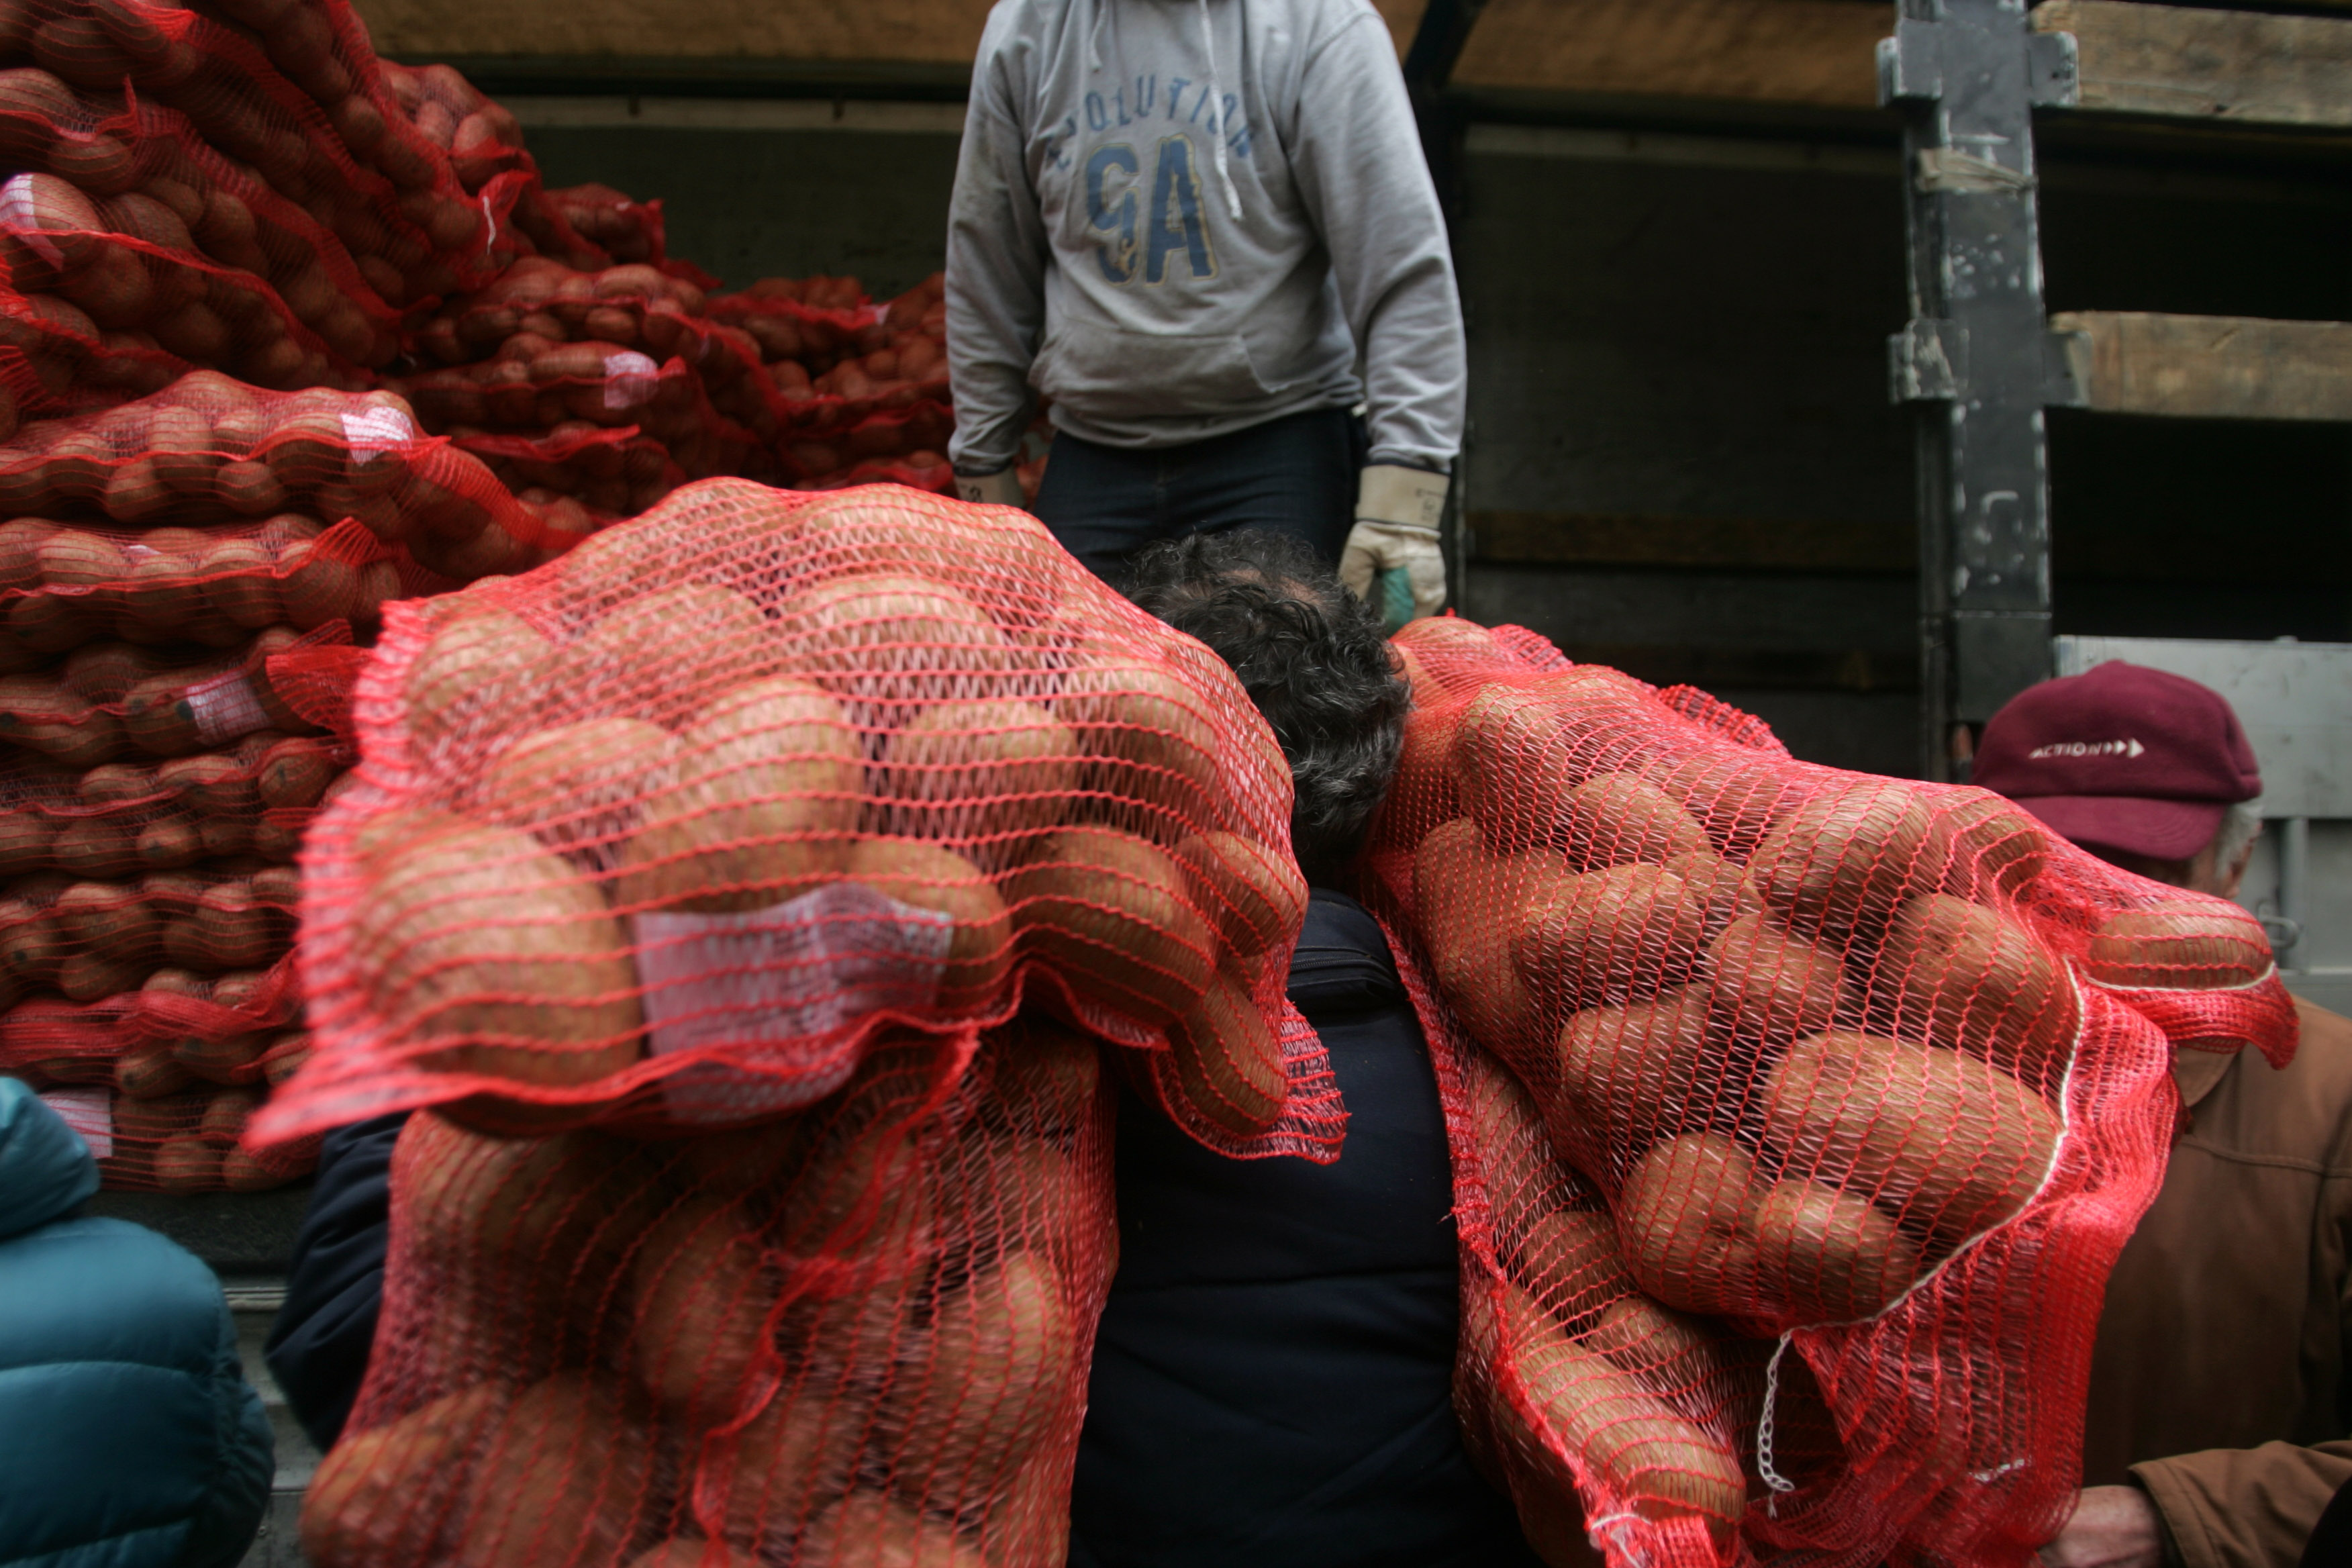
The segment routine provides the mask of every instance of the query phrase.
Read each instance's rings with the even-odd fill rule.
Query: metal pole
[[[1911,320],[1889,342],[1892,395],[1916,405],[1920,528],[1921,766],[1927,778],[1951,779],[1972,747],[1969,734],[2011,697],[2051,674],[2049,536],[2043,405],[2080,401],[2046,326],[2042,290],[2032,112],[2035,104],[2072,101],[2073,38],[2030,32],[2021,0],[1902,0],[1895,35],[1879,46],[1881,100],[1905,107],[1905,166]]]

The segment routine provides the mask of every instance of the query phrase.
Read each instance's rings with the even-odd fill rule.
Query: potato
[[[168,1042],[156,1041],[132,1046],[114,1061],[114,1083],[119,1092],[132,1099],[152,1100],[184,1091],[195,1082],[195,1075],[175,1057]]]
[[[1538,888],[1521,911],[1513,941],[1513,955],[1522,980],[1541,1005],[1561,1008],[1638,999],[1694,975],[1708,936],[1706,902],[1678,877],[1655,866],[1635,864],[1587,872]]]
[[[982,1035],[981,1057],[986,1085],[980,1113],[992,1127],[1052,1138],[1076,1130],[1095,1113],[1102,1071],[1098,1048],[1094,1039],[1032,1009]]]
[[[2105,984],[2128,988],[2203,990],[2251,985],[2270,973],[2273,962],[2265,932],[2249,915],[2218,900],[2181,900],[2178,903],[2117,912],[2108,917],[2093,935],[2084,967],[2089,977]]]
[[[457,823],[383,849],[365,866],[369,887],[358,902],[352,931],[352,958],[393,1038],[426,1066],[550,1088],[587,1084],[625,1068],[641,1055],[643,1021],[627,937],[595,889],[571,867],[513,829]]]
[[[1537,1105],[1517,1078],[1488,1053],[1473,1053],[1463,1067],[1470,1130],[1499,1252],[1508,1255],[1543,1215],[1583,1200],[1585,1192],[1556,1153]],[[1549,1075],[1542,1080],[1547,1095],[1552,1092],[1554,1082]]]
[[[1073,827],[1051,836],[1001,883],[1025,951],[1043,958],[1078,994],[1112,1005],[1147,1026],[1165,1026],[1192,1010],[1208,988],[1215,957],[1210,928],[1189,902],[1183,875],[1170,857],[1139,837],[1101,827]]]
[[[793,1531],[849,1490],[871,1413],[872,1399],[856,1395],[822,1376],[809,1384],[785,1383],[740,1434],[727,1474],[723,1533],[725,1540],[747,1552],[781,1547]],[[848,1363],[838,1363],[827,1372],[850,1372]],[[795,1562],[808,1561],[805,1547]]]
[[[392,1562],[425,1561],[436,1557],[451,1506],[469,1476],[469,1459],[494,1424],[509,1390],[504,1384],[484,1383],[433,1400],[392,1421],[360,1432],[347,1431],[320,1463],[301,1501],[300,1541],[304,1559],[317,1568],[374,1568]]]
[[[248,879],[235,879],[205,888],[193,910],[172,923],[164,936],[164,953],[174,963],[199,971],[246,968],[270,963],[285,952],[291,935],[291,921],[280,905],[258,897]]]
[[[1406,721],[1399,763],[1383,802],[1381,817],[1388,831],[1407,838],[1416,837],[1463,813],[1452,769],[1452,753],[1461,709],[1454,706],[1433,707],[1441,698],[1416,683],[1415,707]]]
[[[698,1425],[724,1424],[734,1416],[752,1378],[777,1299],[777,1282],[761,1268],[761,1239],[745,1227],[730,1202],[695,1197],[675,1208],[647,1235],[631,1261],[629,1287],[632,1365],[641,1383],[656,1400]]]
[[[1780,1307],[1781,1316],[1810,1323],[1850,1321],[1873,1316],[1903,1294],[1922,1270],[1917,1250],[1887,1216],[1865,1199],[1805,1179],[1776,1182],[1759,1194],[1747,1227],[1753,1242],[1759,1290]]]
[[[134,839],[121,819],[109,816],[68,818],[50,844],[48,858],[62,872],[84,879],[107,879],[132,875],[142,868]]]
[[[781,655],[760,606],[740,593],[703,584],[688,582],[621,602],[563,652],[563,682],[592,705],[602,705],[606,693],[642,691],[654,700],[674,701],[716,687],[730,686],[777,673]]]
[[[793,1178],[773,1229],[790,1251],[801,1257],[823,1256],[872,1265],[882,1278],[919,1268],[932,1243],[937,1204],[929,1161],[921,1145],[919,1131],[906,1125],[911,1104],[883,1112],[878,1120],[856,1125],[845,1117],[813,1139],[806,1159]]]
[[[198,1130],[200,1135],[212,1143],[226,1145],[237,1142],[252,1113],[262,1103],[263,1092],[260,1089],[233,1088],[220,1089],[212,1095]]]
[[[1634,773],[1612,773],[1600,775],[1569,792],[1559,804],[1556,836],[1580,869],[1592,869],[1633,863],[1664,865],[1675,857],[1695,851],[1710,852],[1713,847],[1702,828],[1680,803]]]
[[[928,1355],[893,1388],[880,1424],[897,1441],[889,1458],[894,1483],[909,1497],[945,1512],[996,1491],[1049,1434],[1057,1419],[1076,1419],[1082,1403],[1083,1338],[1064,1299],[1062,1280],[1049,1263],[1033,1253],[1016,1250],[943,1295],[933,1316]]]
[[[1706,1000],[1693,987],[1664,993],[1651,1004],[1587,1009],[1570,1016],[1559,1039],[1557,1097],[1547,1106],[1547,1122],[1554,1146],[1604,1186],[1613,1180],[1625,1156],[1657,1138],[1736,1123],[1745,1105],[1747,1079],[1709,1035]]]
[[[48,902],[37,901],[25,894],[21,889],[0,898],[0,987],[21,994],[40,988],[51,981],[66,953],[66,940],[53,918]]]
[[[543,698],[555,651],[549,640],[519,616],[503,609],[471,606],[442,624],[412,660],[405,676],[405,723],[412,757],[422,757],[452,740],[470,742],[476,731],[491,726],[512,732]]]
[[[298,1155],[277,1150],[257,1154],[249,1152],[241,1145],[227,1147],[223,1152],[221,1179],[223,1186],[229,1192],[261,1192],[283,1186],[315,1172],[317,1162],[316,1151]]]
[[[842,696],[892,704],[959,697],[973,675],[1005,673],[1017,663],[1003,633],[977,605],[952,588],[915,576],[877,574],[837,577],[794,594],[781,605],[775,637],[791,667],[807,672],[819,685]]]
[[[1213,921],[1236,959],[1251,959],[1279,945],[1286,950],[1296,942],[1307,905],[1307,881],[1291,858],[1239,834],[1218,832],[1191,837],[1176,846],[1173,856],[1191,876],[1196,906]]]
[[[473,1133],[436,1111],[415,1114],[403,1128],[394,1154],[393,1181],[402,1190],[404,1239],[446,1279],[487,1272],[497,1288],[519,1298],[510,1304],[527,1312],[550,1301],[569,1302],[574,1279],[593,1279],[617,1268],[623,1245],[635,1242],[649,1226],[649,1176],[635,1145],[589,1131],[519,1139]]]
[[[498,754],[484,773],[481,784],[481,814],[496,822],[533,831],[543,843],[559,849],[590,849],[607,846],[636,828],[644,802],[676,782],[679,749],[677,739],[657,725],[623,717],[604,717],[566,724],[524,736]]]
[[[1213,1125],[1237,1137],[1253,1137],[1273,1130],[1286,1108],[1288,1088],[1281,1045],[1276,1032],[1245,985],[1225,972],[1214,974],[1198,1007],[1180,1016],[1168,1031],[1168,1041],[1178,1080],[1188,1104]]]
[[[1591,1331],[1580,1341],[1580,1348],[1600,1352],[1633,1377],[1637,1385],[1701,1419],[1715,1417],[1738,1394],[1741,1379],[1740,1349],[1754,1342],[1732,1339],[1704,1321],[1663,1307],[1637,1293],[1630,1292],[1603,1307]]]
[[[1896,1215],[1954,1241],[2000,1224],[2020,1212],[2043,1183],[2056,1154],[2063,1124],[2041,1099],[1991,1064],[1948,1049],[1831,1030],[1801,1040],[1771,1072],[1761,1108],[1766,1145],[1785,1158],[1789,1176],[1810,1175],[1858,1196],[1874,1199]]]
[[[1470,700],[1460,712],[1451,765],[1457,789],[1491,844],[1507,850],[1549,841],[1557,824],[1558,803],[1595,774],[1623,770],[1640,760],[1643,750],[1628,721],[1636,717],[1644,694],[1638,685],[1613,673],[1587,668],[1538,679],[1526,685],[1492,685]]]
[[[1219,799],[1218,738],[1209,717],[1210,704],[1192,687],[1168,670],[1139,665],[1134,656],[1095,650],[1080,654],[1094,660],[1066,672],[1055,706],[1055,714],[1072,727],[1080,746],[1099,761],[1087,773],[1089,786],[1181,819],[1189,830],[1215,826],[1215,804]]]
[[[336,776],[346,770],[339,759],[335,742],[312,738],[291,738],[272,743],[260,756],[256,784],[260,804],[273,809],[302,808],[316,805]]]
[[[1803,1035],[1819,1032],[1857,1002],[1847,985],[1843,965],[1829,950],[1785,933],[1763,914],[1750,914],[1733,921],[1708,949],[1702,979],[1716,1027],[1744,1043],[1776,1050]]]
[[[216,1084],[229,1085],[249,1077],[274,1037],[257,1033],[241,1033],[224,1036],[197,1035],[183,1037],[169,1043],[172,1058],[198,1077]],[[144,990],[153,992],[156,988],[152,975]]]
[[[153,1159],[156,1184],[163,1192],[181,1194],[214,1191],[221,1187],[223,1152],[219,1147],[192,1133],[167,1139],[155,1148]]]
[[[708,913],[743,911],[781,903],[841,876],[859,812],[863,775],[861,742],[833,697],[803,680],[781,676],[737,687],[712,700],[703,720],[678,738],[677,784],[645,803],[643,826],[621,850],[620,904]]]
[[[1513,955],[1513,931],[1497,911],[1517,908],[1518,889],[1529,880],[1564,879],[1574,874],[1565,858],[1542,849],[1507,858],[1490,853],[1474,819],[1462,816],[1434,830],[1420,842],[1414,859],[1415,910],[1420,929],[1432,955],[1439,987],[1478,1042],[1520,1068],[1537,1061],[1549,1041],[1535,998],[1521,980]]]
[[[1391,644],[1423,655],[1434,652],[1444,658],[1470,659],[1504,658],[1503,650],[1487,629],[1473,622],[1450,615],[1418,617],[1391,634]]]
[[[1515,1331],[1507,1352],[1539,1420],[1569,1451],[1580,1457],[1596,1484],[1626,1500],[1636,1514],[1650,1519],[1696,1519],[1721,1549],[1727,1547],[1746,1506],[1746,1488],[1736,1455],[1726,1444],[1687,1420],[1604,1355],[1571,1343],[1559,1329],[1527,1304],[1517,1303],[1510,1315],[1528,1325]]]
[[[149,959],[128,959],[105,951],[70,952],[57,969],[56,988],[70,1000],[81,1003],[96,1002],[137,989]]]
[[[1874,1027],[1885,1033],[1987,1057],[2030,1085],[2054,1089],[2063,1078],[2080,1020],[2080,1004],[2061,962],[2031,931],[1991,910],[1942,892],[1907,900],[1890,925],[1873,971],[1868,1005]]]
[[[1712,1315],[1756,1316],[1759,1304],[1757,1243],[1748,1222],[1759,1179],[1752,1158],[1737,1143],[1717,1134],[1700,1132],[1674,1137],[1653,1146],[1633,1168],[1613,1210],[1623,1258],[1633,1279],[1647,1294],[1674,1308]]]
[[[1934,837],[1934,820],[1918,786],[1898,781],[1858,779],[1825,791],[1797,806],[1760,842],[1748,867],[1766,899],[1801,936],[1853,931],[1876,933],[1906,897],[1938,887],[1944,872],[1944,847]]]
[[[126,963],[152,957],[163,936],[162,914],[154,902],[134,886],[100,881],[82,881],[66,888],[57,898],[53,916],[63,940],[84,952],[99,952]]]
[[[61,826],[39,810],[20,808],[0,812],[0,876],[11,877],[45,868],[51,864],[49,850],[59,832]]]
[[[1673,760],[1647,763],[1634,772],[1682,805],[1701,825],[1719,854],[1745,862],[1771,828],[1802,795],[1804,787],[1790,776],[1785,765],[1743,749],[1693,751]]]
[[[1765,904],[1754,883],[1741,868],[1715,854],[1711,848],[1686,852],[1669,858],[1663,868],[1685,881],[1688,897],[1698,900],[1710,938],[1720,933],[1733,920],[1763,912]]]
[[[893,831],[908,836],[969,841],[1039,831],[1056,826],[1066,815],[1082,759],[1071,730],[1034,703],[1013,700],[943,702],[923,710],[888,737],[883,754],[885,786],[894,804],[887,815]]]
[[[934,1005],[959,1011],[987,1006],[1011,966],[1014,951],[1013,921],[999,892],[971,861],[935,845],[911,839],[868,838],[852,844],[842,876],[902,903],[944,914],[952,921],[952,933]]]
[[[1515,1249],[1518,1275],[1528,1290],[1561,1322],[1574,1323],[1633,1295],[1637,1287],[1621,1255],[1613,1225],[1606,1214],[1559,1208],[1543,1215],[1528,1229]]]
[[[879,1492],[860,1489],[817,1515],[802,1538],[793,1560],[796,1568],[993,1568],[992,1561],[950,1524],[917,1512]]]
[[[1979,790],[1957,805],[1939,800],[1931,837],[1945,866],[1943,884],[1945,891],[1980,902],[1995,896],[2015,898],[2040,875],[2046,864],[2052,832],[2030,815],[2000,797]]]
[[[654,1436],[631,1410],[620,1388],[596,1373],[563,1372],[535,1384],[514,1398],[472,1471],[456,1562],[463,1568],[539,1568],[551,1561],[605,1563],[616,1559],[635,1532],[640,1514],[659,1507],[654,1488],[656,1456]]]
[[[260,810],[262,804],[258,790],[253,749],[241,744],[236,752],[203,753],[172,758],[157,766],[155,775],[159,788],[178,796],[183,803],[202,816],[247,815]],[[264,752],[270,741],[258,749]]]

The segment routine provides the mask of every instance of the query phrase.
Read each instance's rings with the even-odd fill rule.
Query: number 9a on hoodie
[[[1214,278],[1217,270],[1213,242],[1209,235],[1191,137],[1178,132],[1160,139],[1155,152],[1148,206],[1141,201],[1141,166],[1135,148],[1123,142],[1099,147],[1087,159],[1083,175],[1089,226],[1097,236],[1097,263],[1107,281],[1121,287],[1134,282],[1139,271],[1147,286],[1165,281],[1171,256],[1181,256],[1192,279]]]

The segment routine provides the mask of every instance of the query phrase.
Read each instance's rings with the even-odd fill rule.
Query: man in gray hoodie
[[[958,426],[950,453],[965,499],[1022,504],[1012,468],[1037,393],[1049,399],[1056,436],[1035,510],[1074,554],[1111,581],[1144,545],[1196,530],[1265,527],[1301,538],[1368,597],[1379,573],[1390,618],[1434,612],[1445,592],[1437,527],[1463,424],[1465,349],[1446,234],[1388,30],[1368,0],[998,0],[979,48],[952,205],[947,266],[948,342]]]

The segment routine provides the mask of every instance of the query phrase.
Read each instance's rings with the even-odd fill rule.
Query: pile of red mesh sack
[[[1284,995],[1307,893],[1288,850],[1288,766],[1230,669],[1091,577],[1028,515],[883,485],[815,494],[720,479],[692,484],[535,573],[394,607],[353,700],[362,760],[308,840],[301,944],[313,1054],[251,1126],[257,1149],[374,1112],[420,1105],[397,1153],[384,1327],[352,1423],[310,1491],[303,1544],[321,1567],[442,1560],[521,1564],[740,1561],[1059,1563],[1091,1332],[1112,1266],[1108,1069],[1120,1072],[1203,1144],[1234,1155],[1333,1153],[1341,1115],[1321,1049]]]
[[[885,306],[871,306],[852,279],[764,279],[742,292],[710,300],[711,318],[738,327],[753,340],[780,405],[777,436],[781,469],[796,487],[824,489],[882,480],[947,492],[953,488],[944,452],[953,424],[949,404],[943,275],[935,275]]]
[[[418,432],[405,405],[388,393],[264,392],[200,371],[114,409],[24,426],[0,457],[0,1067],[46,1086],[115,1090],[104,1168],[109,1184],[183,1191],[268,1185],[300,1173],[308,1152],[299,1144],[261,1159],[234,1148],[236,1121],[300,1053],[300,1000],[291,964],[299,836],[352,761],[347,703],[358,650],[387,600],[491,571],[529,566],[570,543],[473,458]]]
[[[1449,620],[1418,622],[1397,639],[1416,698],[1402,766],[1370,854],[1370,882],[1428,1029],[1454,1145],[1465,1310],[1456,1398],[1474,1451],[1515,1497],[1530,1539],[1552,1563],[1727,1565],[1758,1559],[1849,1565],[2029,1561],[2071,1506],[2088,1361],[2105,1271],[2158,1184],[2176,1104],[2167,1071],[2172,1045],[2290,1055],[2295,1019],[2258,923],[2233,905],[2155,886],[2094,860],[1985,791],[1856,775],[1794,762],[1760,724],[1685,688],[1662,694],[1611,669],[1571,665],[1532,634]]]

